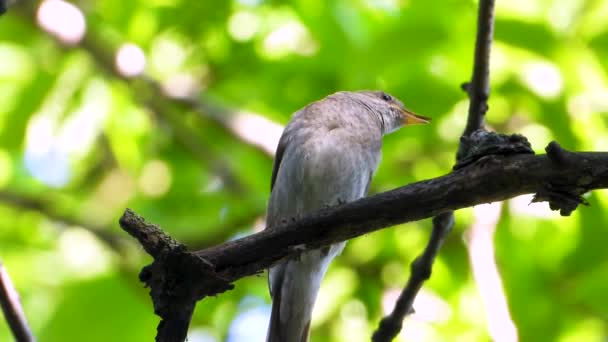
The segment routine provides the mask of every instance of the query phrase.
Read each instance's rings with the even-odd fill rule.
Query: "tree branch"
[[[581,195],[589,190],[608,187],[608,152],[567,152],[553,142],[546,155],[486,156],[472,164],[441,177],[419,182],[342,205],[317,211],[303,217],[243,238],[200,251],[186,252],[185,246],[173,242],[160,232],[160,228],[150,229],[150,225],[128,209],[119,222],[123,229],[138,238],[141,244],[155,259],[154,263],[143,270],[139,278],[150,287],[156,313],[163,317],[159,329],[159,337],[162,328],[176,322],[181,322],[197,301],[209,295],[216,295],[231,288],[233,282],[243,277],[259,273],[284,258],[296,257],[301,252],[347,240],[386,227],[434,216],[447,211],[460,209],[478,204],[504,200],[527,193],[543,193],[542,200],[547,200],[552,207],[559,208],[564,204],[581,203]]]
[[[454,223],[454,218],[453,211],[448,211],[433,217],[433,229],[431,233],[430,239],[423,253],[418,257],[414,261],[411,265],[411,275],[404,289],[401,293],[392,312],[381,321],[378,328],[374,333],[372,337],[372,342],[392,341],[402,329],[402,324],[405,316],[413,312],[413,302],[424,282],[430,278],[433,264],[436,256],[445,238],[452,228]]]
[[[494,26],[494,0],[480,0],[479,5],[476,42],[475,49],[473,73],[471,83],[465,86],[470,99],[470,103],[467,124],[463,135],[468,136],[475,131],[484,127],[484,120],[485,114],[488,109],[487,101],[490,91],[489,73],[490,53],[493,36]]]
[[[9,276],[0,259],[0,305],[4,313],[5,318],[17,342],[34,342],[35,340],[28,323],[20,303],[19,296],[11,281]]]
[[[473,133],[484,128],[484,117],[488,108],[487,101],[489,94],[489,62],[491,45],[493,37],[494,13],[493,15],[494,0],[481,0],[479,5],[477,34],[475,48],[473,73],[471,82],[463,85],[470,99],[467,123],[460,142],[456,167],[465,165],[476,158],[479,150],[486,154],[489,148],[496,152],[497,147],[504,146],[508,149],[514,150],[513,142],[508,139],[506,144],[496,144],[496,140],[484,145],[484,140],[472,138]],[[377,342],[392,341],[400,331],[405,316],[413,312],[413,302],[423,284],[430,276],[435,257],[444,240],[451,230],[454,223],[454,216],[453,211],[446,211],[433,219],[433,229],[428,243],[424,252],[411,265],[411,275],[405,287],[401,293],[392,312],[381,321],[378,328],[372,337],[372,341]],[[532,152],[525,149],[527,145],[520,151],[513,152]]]

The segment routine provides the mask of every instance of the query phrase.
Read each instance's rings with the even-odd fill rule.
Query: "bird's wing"
[[[273,169],[271,179],[271,192],[273,188],[278,174],[279,169],[283,156],[285,150],[287,146],[290,139],[289,139],[285,133],[281,137],[276,151],[275,158],[273,165]]]
[[[279,141],[275,155],[271,180],[271,192],[274,187],[275,182],[279,172],[280,167],[284,154],[294,137],[294,135],[299,135],[301,139],[300,140],[306,139],[311,133],[304,129],[304,124],[303,120],[298,120],[297,118],[308,113],[310,105],[295,113],[294,113],[292,121],[286,126]]]

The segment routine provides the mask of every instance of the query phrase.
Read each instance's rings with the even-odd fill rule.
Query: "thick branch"
[[[441,177],[412,184],[343,205],[314,212],[296,221],[285,222],[282,226],[270,228],[258,233],[214,247],[191,253],[205,261],[204,265],[210,265],[215,277],[230,282],[262,271],[283,258],[292,257],[305,250],[313,249],[350,239],[385,227],[435,216],[443,212],[473,206],[478,204],[505,200],[522,194],[543,192],[550,186],[552,195],[544,198],[559,206],[561,197],[577,198],[588,190],[608,187],[608,152],[566,153],[559,154],[569,162],[557,164],[547,156],[518,155],[506,157],[488,156],[474,164]],[[121,220],[123,228],[131,231],[140,229],[139,221],[127,219],[133,212],[127,211]],[[190,274],[203,272],[208,275],[209,268],[189,269]],[[211,290],[198,294],[199,298],[216,293]]]
[[[16,341],[21,342],[33,342],[35,339],[32,333],[20,303],[19,296],[11,281],[9,276],[0,260],[0,305],[4,313],[5,318],[11,330]]]

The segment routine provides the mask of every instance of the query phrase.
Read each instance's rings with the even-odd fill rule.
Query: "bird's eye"
[[[382,99],[388,102],[390,102],[392,99],[393,98],[389,95],[385,93],[382,94]]]

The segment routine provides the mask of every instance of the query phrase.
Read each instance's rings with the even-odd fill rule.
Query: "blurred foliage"
[[[471,76],[477,5],[475,1],[347,0],[117,1],[77,0],[68,6],[61,0],[47,0],[44,14],[37,2],[18,1],[0,21],[0,255],[20,292],[28,318],[40,341],[150,341],[157,322],[146,290],[138,283],[137,272],[150,259],[117,227],[117,219],[127,205],[189,245],[200,249],[260,229],[268,194],[272,157],[234,135],[230,120],[245,110],[284,125],[295,110],[336,90],[381,88],[399,97],[414,111],[434,117],[432,125],[405,129],[386,137],[382,164],[373,182],[372,193],[450,172],[467,109],[467,99],[459,86]],[[539,153],[552,138],[571,150],[608,150],[608,2],[599,0],[499,0],[491,65],[492,92],[487,120],[493,130],[524,133]],[[608,337],[608,274],[606,193],[599,190],[588,197],[593,206],[578,209],[570,218],[560,218],[543,204],[528,205],[529,197],[505,202],[494,238],[496,257],[511,315],[522,341],[606,341]],[[426,243],[430,220],[384,230],[356,239],[332,265],[320,293],[313,324],[312,341],[367,341],[383,313],[383,306],[407,280],[409,264]],[[476,219],[470,209],[457,212],[457,226],[440,254],[432,277],[416,305],[417,314],[407,322],[400,341],[488,341],[487,313],[473,276],[463,236]],[[190,341],[252,341],[264,334],[269,300],[264,276],[239,280],[235,290],[199,303],[193,321]],[[128,77],[122,69],[136,73],[145,58],[145,77]],[[194,108],[184,96],[191,95],[210,107]],[[6,324],[0,321],[0,341],[11,340]],[[115,66],[117,51],[124,52],[126,67]],[[78,37],[78,27],[86,24],[86,37]],[[259,138],[268,134],[253,128]]]

